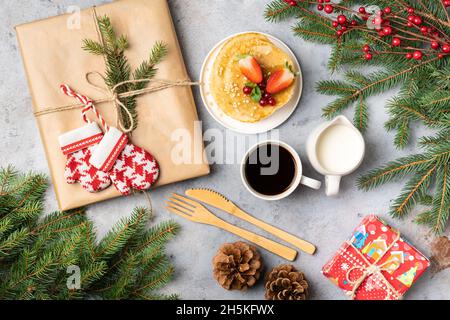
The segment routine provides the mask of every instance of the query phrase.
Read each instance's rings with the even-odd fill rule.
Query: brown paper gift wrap
[[[59,16],[22,25],[16,27],[17,36],[20,45],[33,103],[34,112],[64,106],[77,104],[74,100],[63,95],[59,89],[60,84],[68,84],[77,91],[95,100],[105,98],[105,94],[95,89],[85,81],[86,72],[97,71],[104,74],[105,66],[103,58],[99,56],[94,56],[82,50],[82,39],[98,39],[92,8],[81,11],[81,29],[71,29],[67,27],[69,15]],[[191,87],[176,87],[138,97],[138,127],[133,134],[132,142],[153,154],[161,165],[161,175],[157,185],[160,186],[209,174],[209,166],[202,156],[203,146],[201,134],[194,134],[194,123],[198,118],[192,94]],[[166,42],[169,48],[169,55],[160,65],[156,78],[168,80],[186,80],[188,77],[169,10],[166,0],[121,0],[95,8],[98,16],[107,15],[111,20],[117,34],[125,34],[129,39],[130,47],[126,54],[132,67],[136,68],[142,61],[148,59],[150,51],[156,41]],[[81,116],[79,109],[38,116],[37,121],[49,166],[60,210],[68,210],[120,196],[114,186],[100,193],[90,194],[79,185],[68,185],[64,178],[66,159],[59,148],[58,137],[62,134],[85,125]],[[172,135],[178,128],[190,133],[190,141],[186,147],[193,154],[200,151],[200,161],[184,164],[175,163],[172,159],[172,150],[181,142],[172,140]],[[96,104],[98,109],[109,123],[115,124],[115,110],[111,103]]]

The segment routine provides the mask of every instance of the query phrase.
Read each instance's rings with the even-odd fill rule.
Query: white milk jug
[[[326,192],[327,196],[335,196],[339,194],[340,182],[342,177],[351,174],[361,165],[365,155],[365,142],[363,137],[359,130],[344,116],[340,116],[332,121],[324,124],[317,128],[308,138],[307,149],[309,159],[312,165],[317,171],[325,176]]]

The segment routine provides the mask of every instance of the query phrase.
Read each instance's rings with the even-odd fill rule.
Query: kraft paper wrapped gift
[[[92,7],[80,12],[80,28],[68,28],[71,15],[63,15],[17,26],[16,30],[31,94],[34,114],[44,110],[75,104],[74,100],[61,94],[59,86],[64,83],[95,100],[105,99],[105,95],[86,82],[85,75],[90,72],[106,72],[103,57],[90,54],[82,49],[83,39],[98,39]],[[198,119],[196,108],[190,87],[176,87],[144,95],[138,97],[138,128],[133,132],[132,142],[153,154],[160,164],[161,174],[157,186],[165,185],[209,174],[209,166],[204,158],[202,135],[197,133],[194,124]],[[186,70],[169,9],[166,0],[120,0],[95,8],[98,16],[108,15],[117,34],[127,35],[130,45],[126,55],[133,69],[146,59],[156,41],[163,41],[168,45],[169,54],[159,66],[156,78],[165,80],[178,81],[189,79]],[[80,108],[40,115],[36,118],[44,147],[60,209],[67,210],[87,205],[120,196],[120,194],[113,186],[103,192],[92,194],[87,192],[79,185],[68,185],[64,178],[65,158],[57,141],[60,135],[83,126]],[[115,123],[116,119],[114,106],[109,102],[95,105],[109,123]],[[191,151],[193,161],[183,164],[172,157],[173,151],[181,149]],[[186,132],[190,139],[178,140],[173,138],[174,132]]]

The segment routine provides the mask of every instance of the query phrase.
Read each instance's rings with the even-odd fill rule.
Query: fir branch
[[[427,158],[423,155],[418,154],[418,155],[409,156],[387,164],[386,166],[379,169],[374,170],[362,177],[358,181],[358,187],[364,190],[369,191],[389,182],[402,178],[407,175],[412,174],[416,172],[425,170],[433,159]]]
[[[449,165],[447,162],[438,172],[436,179],[437,183],[436,194],[432,202],[432,208],[430,214],[431,219],[429,224],[433,229],[433,231],[437,234],[444,232],[446,228],[449,217],[450,207],[450,178]]]
[[[0,181],[5,195],[0,196],[0,272],[0,299],[25,299],[29,300],[50,299],[85,299],[89,298],[118,299],[146,299],[166,297],[153,291],[167,283],[173,274],[173,269],[164,253],[164,248],[168,240],[172,238],[178,226],[171,222],[163,223],[148,230],[146,227],[150,214],[149,210],[142,208],[135,209],[130,218],[121,220],[104,239],[97,244],[93,226],[84,213],[84,208],[65,213],[56,212],[43,218],[35,212],[42,211],[43,201],[33,202],[44,192],[40,190],[24,202],[11,201],[20,198],[30,186],[41,186],[43,176],[34,174],[23,175],[10,168],[0,169]],[[81,289],[69,290],[66,285],[67,275],[66,270],[69,265],[78,265],[81,271]],[[136,293],[136,288],[145,288],[140,291]],[[18,216],[19,212],[23,213],[23,217]],[[97,288],[108,288],[102,291]],[[110,267],[117,262],[116,267]]]
[[[438,166],[434,165],[430,169],[418,172],[405,187],[402,193],[394,202],[391,208],[391,215],[398,217],[402,217],[409,213],[411,207],[417,203],[419,195],[421,195],[427,191],[431,183],[431,180],[435,171]]]
[[[97,22],[100,35],[100,41],[84,39],[82,48],[89,53],[96,55],[102,55],[106,63],[105,83],[111,90],[119,84],[130,80],[151,79],[156,75],[157,71],[155,66],[161,62],[168,53],[167,45],[161,42],[157,42],[154,46],[150,54],[149,60],[143,62],[136,70],[132,71],[131,67],[125,54],[130,45],[127,37],[123,35],[117,36],[108,16],[98,17]],[[136,97],[123,98],[122,101],[134,120],[129,119],[129,114],[120,108],[118,112],[123,126],[128,129],[133,122],[133,130],[137,128],[138,124],[137,104]],[[116,88],[116,93],[119,94],[145,88],[149,84],[144,82],[133,84],[124,84]]]

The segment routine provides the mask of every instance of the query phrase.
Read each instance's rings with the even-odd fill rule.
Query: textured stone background
[[[212,167],[212,174],[208,177],[159,189],[152,193],[157,221],[172,218],[163,208],[163,204],[171,192],[182,192],[189,187],[209,187],[224,193],[246,210],[265,220],[313,242],[318,246],[318,252],[314,257],[302,253],[294,264],[306,273],[311,284],[313,299],[345,299],[344,294],[320,274],[321,268],[365,215],[376,213],[401,230],[406,237],[427,254],[431,239],[426,230],[412,223],[413,215],[402,221],[393,220],[386,214],[390,200],[399,193],[402,183],[392,184],[370,193],[363,193],[354,188],[357,175],[403,154],[414,152],[415,146],[399,153],[392,145],[393,135],[384,132],[383,125],[387,118],[384,108],[385,101],[393,92],[389,92],[370,101],[371,122],[367,137],[368,152],[365,163],[357,173],[344,179],[341,196],[335,199],[326,198],[323,191],[312,191],[301,187],[292,197],[280,202],[268,203],[255,199],[245,191],[241,184],[238,165],[220,165]],[[321,121],[321,108],[331,100],[314,92],[314,82],[331,77],[326,68],[330,48],[303,42],[292,35],[288,24],[272,24],[265,22],[263,15],[265,0],[169,0],[173,16],[190,75],[194,79],[198,78],[202,62],[211,47],[230,34],[251,30],[266,32],[278,37],[287,43],[294,51],[301,63],[304,72],[305,90],[300,106],[292,118],[280,128],[281,138],[295,147],[301,154],[305,162],[305,142],[308,135]],[[90,0],[3,0],[0,12],[0,117],[1,165],[12,164],[23,170],[31,169],[42,172],[49,172],[31,109],[31,101],[13,28],[17,24],[64,13],[69,5],[78,5],[83,8],[108,1]],[[264,291],[262,283],[247,292],[226,292],[212,280],[211,260],[219,246],[224,242],[237,241],[236,237],[209,227],[193,224],[176,218],[182,226],[182,232],[167,249],[176,267],[176,277],[166,291],[179,293],[186,299],[262,299]],[[142,196],[118,199],[92,206],[89,210],[89,215],[95,222],[100,238],[119,219],[129,213],[134,206],[147,203]],[[428,272],[407,295],[407,299],[450,299],[450,270],[433,276]],[[204,109],[197,90],[195,92],[199,113],[206,129],[215,128],[223,130]],[[284,262],[272,254],[262,251],[267,269]],[[55,210],[56,206],[53,191],[48,192],[47,210]],[[321,178],[306,162],[305,174],[312,177]],[[254,229],[233,218],[228,218],[231,222]],[[414,137],[425,132],[414,130]]]

